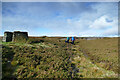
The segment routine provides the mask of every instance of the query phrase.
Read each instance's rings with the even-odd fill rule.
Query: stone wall
[[[13,33],[11,32],[4,32],[3,42],[4,40],[4,42],[8,42],[12,41],[12,39]]]
[[[28,39],[28,33],[26,32],[15,31],[13,32],[4,32],[4,33],[3,41],[6,42],[12,42],[10,41],[15,42],[26,42]]]
[[[15,31],[14,30],[13,35],[12,41],[15,42],[26,42],[28,39],[28,33],[26,32]]]

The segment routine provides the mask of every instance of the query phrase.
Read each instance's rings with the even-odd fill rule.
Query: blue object
[[[76,38],[72,37],[71,40],[74,41],[75,39]]]
[[[67,37],[67,41],[71,38]]]
[[[69,43],[69,39],[71,38],[67,37],[67,40],[65,42]]]

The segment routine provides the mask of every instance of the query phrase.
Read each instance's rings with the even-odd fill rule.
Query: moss
[[[12,61],[11,64],[13,66],[17,66],[18,62],[19,61]]]

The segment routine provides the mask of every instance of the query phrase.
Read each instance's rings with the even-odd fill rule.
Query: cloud
[[[111,29],[117,29],[117,21],[118,15],[117,17],[117,12],[118,6],[117,8],[117,3],[112,2],[110,3],[108,2],[107,4],[103,2],[104,3],[98,2],[100,3],[92,2],[70,2],[72,3],[64,2],[50,2],[52,3],[46,2],[33,2],[35,3],[29,2],[6,2],[2,5],[3,12],[2,10],[2,23],[3,25],[2,34],[3,36],[3,32],[7,30],[12,31],[16,30],[27,31],[29,32],[29,35],[35,35],[33,36],[40,35],[48,35],[53,36],[57,35],[66,36],[74,35],[78,36],[85,35],[104,35],[108,34],[109,36],[110,32],[108,31],[111,31],[111,34],[116,34],[114,30],[113,33]]]
[[[3,0],[3,2],[118,2],[120,0]]]
[[[108,4],[104,3],[98,3],[91,5],[94,10],[95,8],[94,13],[89,14],[87,13],[83,14],[81,19],[84,20],[88,20],[87,25],[88,23],[89,21],[89,28],[86,27],[86,31],[85,29],[84,31],[79,33],[79,36],[117,36],[118,30],[118,4],[114,3],[106,3]]]
[[[78,17],[80,14],[78,13],[83,13],[88,11],[92,12],[92,9],[88,7],[85,7],[85,2],[84,4],[82,3],[3,3],[3,29],[6,29],[11,30],[12,28],[12,31],[17,29],[18,30],[29,29],[38,28],[36,27],[45,28],[52,28],[55,32],[55,30],[58,31],[60,30],[65,32],[68,31],[74,30],[75,31],[74,29],[81,29],[82,27],[80,22],[76,20],[72,20],[75,18],[76,15]],[[74,21],[73,22],[69,22],[69,24],[67,20],[70,18],[74,18],[70,20]],[[63,29],[65,30],[62,30]]]
[[[113,25],[114,23],[113,19],[110,23],[110,21],[106,21],[106,20],[111,19],[111,18],[105,15],[103,16],[102,16],[94,21],[89,27],[91,28],[100,29],[104,29],[115,25]]]
[[[104,33],[104,34],[109,35],[114,35],[112,34],[118,35],[118,28],[109,28],[111,29],[107,29]]]

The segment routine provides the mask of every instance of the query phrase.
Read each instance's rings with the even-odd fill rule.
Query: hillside
[[[3,78],[49,78],[117,78],[118,64],[118,55],[117,40],[116,38],[108,39],[87,40],[80,39],[76,39],[75,45],[65,43],[65,40],[60,38],[48,38],[50,37],[41,38],[43,37],[39,38],[32,37],[25,43],[3,42],[2,45],[2,57],[3,63],[2,61],[3,73]]]
[[[88,78],[94,78],[92,77],[96,78],[109,77],[117,77],[118,75],[118,38],[102,38],[104,39],[88,40],[76,40],[76,43],[74,47],[72,48],[74,48],[76,53],[77,53],[76,57],[74,57],[74,61],[73,61],[77,66],[80,69],[79,72],[80,75],[83,75]]]

